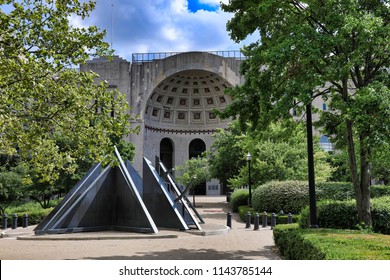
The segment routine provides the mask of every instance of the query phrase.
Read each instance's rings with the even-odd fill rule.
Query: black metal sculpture
[[[191,208],[191,204],[185,195],[185,192],[189,189],[181,190],[172,176],[162,162],[156,156],[156,167],[155,168],[148,159],[144,158],[143,176],[144,182],[143,194],[144,201],[157,225],[162,227],[171,228],[188,229],[193,228],[201,230],[202,229],[198,221],[196,220],[195,215],[199,216],[202,223],[204,221],[196,211],[195,208]]]
[[[142,190],[140,177],[135,176],[136,171],[132,167],[130,162],[123,162],[117,149],[115,147],[115,153],[120,165],[114,167],[108,166],[102,171],[101,164],[97,164],[90,169],[87,174],[64,198],[61,202],[35,229],[35,234],[42,234],[112,230],[114,230],[149,233],[157,233],[158,230],[142,199],[139,190]]]

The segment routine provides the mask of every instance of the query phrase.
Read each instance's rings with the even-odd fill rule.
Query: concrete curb
[[[147,239],[161,239],[174,238],[178,238],[178,235],[174,234],[152,235],[111,235],[91,236],[93,235],[78,236],[70,235],[65,236],[52,235],[38,236],[17,236],[17,240],[40,241],[75,241],[98,240],[126,240]]]

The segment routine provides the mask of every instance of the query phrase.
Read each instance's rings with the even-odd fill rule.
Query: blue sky
[[[230,38],[226,28],[226,23],[233,15],[222,12],[220,8],[220,0],[97,0],[96,8],[88,19],[84,21],[73,17],[71,23],[76,26],[83,26],[94,25],[107,30],[107,42],[112,43],[116,54],[130,61],[132,53],[155,52],[173,52],[206,50],[207,51],[238,50],[244,44],[248,44],[256,40],[256,36],[252,36],[240,44],[235,44]],[[226,3],[229,0],[221,0]]]

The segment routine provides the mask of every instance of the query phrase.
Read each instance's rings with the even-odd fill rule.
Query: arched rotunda
[[[239,68],[243,58],[239,51],[227,51],[225,52],[201,52],[134,54],[131,62],[115,56],[110,62],[104,59],[95,59],[80,67],[82,71],[92,70],[109,83],[109,88],[114,88],[126,95],[131,109],[129,114],[137,118],[132,120],[134,126],[139,125],[141,129],[139,135],[131,135],[128,140],[136,145],[136,154],[134,160],[134,166],[142,176],[142,157],[144,156],[153,162],[155,156],[159,156],[168,169],[179,165],[209,149],[213,142],[212,135],[218,128],[226,128],[230,121],[220,119],[214,114],[213,109],[222,109],[231,103],[231,98],[223,93],[225,89],[242,83],[243,79],[239,73]],[[227,190],[222,190],[218,180],[212,180],[204,186],[197,189],[197,194],[212,195],[222,194]]]

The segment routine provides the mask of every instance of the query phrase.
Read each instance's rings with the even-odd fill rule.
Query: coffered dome
[[[232,85],[224,79],[216,74],[202,70],[186,70],[173,75],[167,78],[156,87],[153,92],[147,103],[144,120],[147,126],[159,128],[209,128],[224,127],[230,120],[222,120],[217,117],[212,109],[222,109],[231,103],[231,97],[224,94],[224,90]]]

